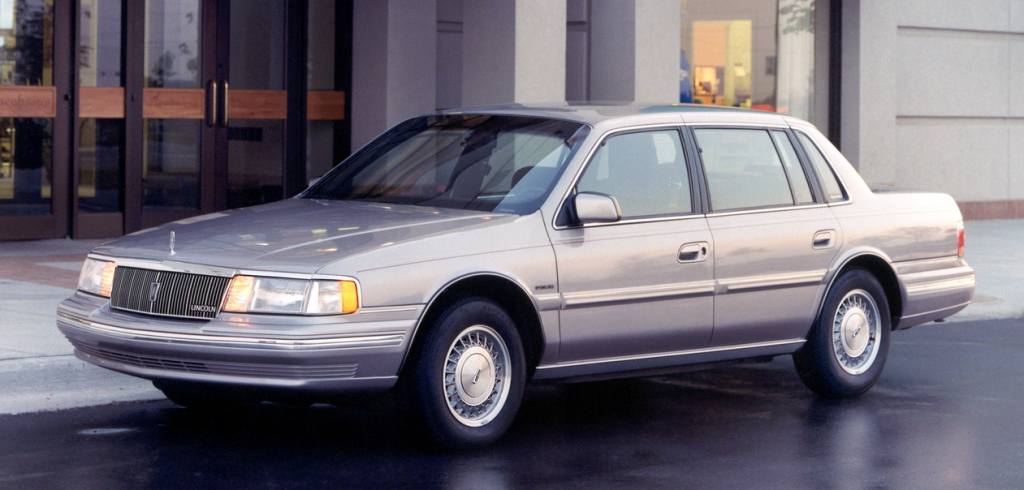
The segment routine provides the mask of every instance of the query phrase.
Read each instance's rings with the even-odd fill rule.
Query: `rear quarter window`
[[[846,199],[845,193],[834,172],[821,152],[805,133],[797,131],[796,133],[799,140],[819,176],[824,187],[826,201],[831,202],[842,201]]]

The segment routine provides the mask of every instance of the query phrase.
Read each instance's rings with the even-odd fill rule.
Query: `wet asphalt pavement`
[[[506,437],[491,449],[461,454],[432,453],[419,447],[403,425],[370,406],[300,408],[263,403],[227,417],[192,413],[165,401],[0,417],[0,488],[148,489],[213,488],[556,488],[1019,488],[1024,487],[1024,320],[930,324],[896,334],[882,380],[863,398],[839,402],[817,399],[799,382],[788,356],[766,364],[736,366],[661,377],[530,388],[519,417]]]

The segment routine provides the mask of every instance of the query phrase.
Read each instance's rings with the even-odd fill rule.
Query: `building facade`
[[[405,118],[437,109],[511,103],[636,102],[713,104],[787,113],[813,122],[839,146],[871,184],[951,192],[969,218],[1024,217],[1024,0],[196,0],[0,0],[0,240],[113,237],[177,219],[278,200],[295,194],[373,136]]]

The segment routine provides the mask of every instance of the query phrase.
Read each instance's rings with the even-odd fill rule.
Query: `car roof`
[[[651,120],[663,120],[665,116],[677,115],[684,120],[693,118],[703,122],[784,124],[796,119],[769,112],[750,109],[698,104],[663,104],[617,103],[576,105],[571,103],[560,105],[525,105],[519,104],[473,107],[462,108],[439,111],[443,114],[486,114],[526,116],[568,120],[593,125],[620,120],[635,123],[649,115]]]

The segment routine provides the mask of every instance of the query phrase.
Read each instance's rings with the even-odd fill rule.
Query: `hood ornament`
[[[172,231],[170,232],[170,236],[169,243],[170,251],[169,255],[174,256],[176,253],[174,249],[175,245],[175,233],[176,232]]]

